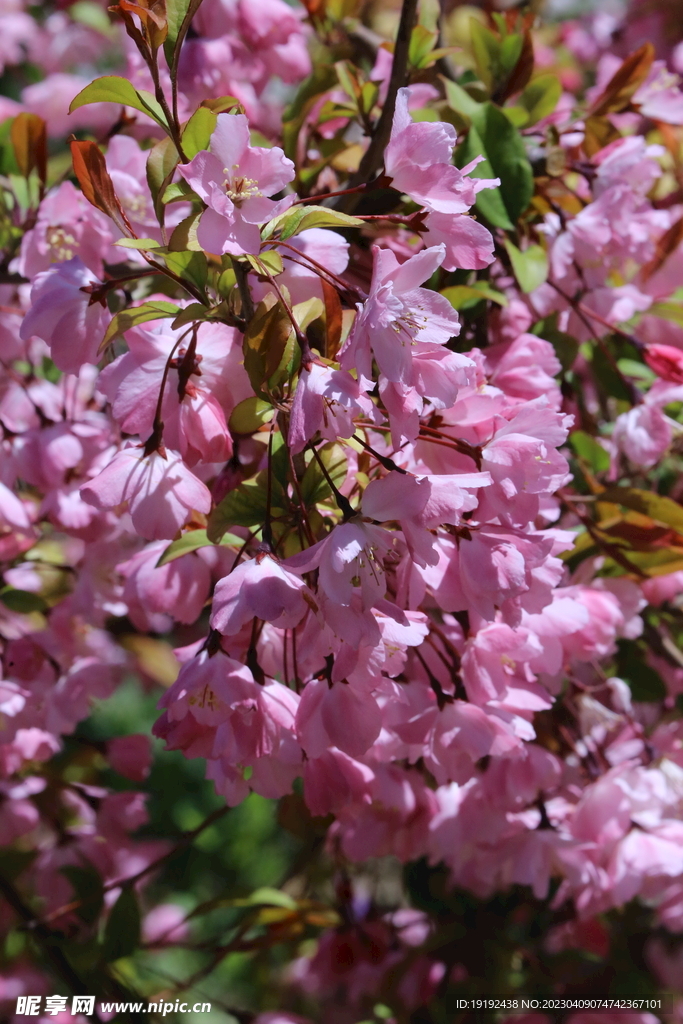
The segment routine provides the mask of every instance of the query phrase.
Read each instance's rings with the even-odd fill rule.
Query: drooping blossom
[[[171,539],[194,511],[208,513],[212,504],[209,489],[185,466],[179,453],[167,449],[162,455],[158,450],[146,455],[142,446],[130,444],[119,451],[99,474],[81,488],[81,494],[85,501],[99,509],[111,509],[127,502],[135,529],[147,540]]]
[[[99,301],[92,301],[92,293],[86,290],[99,282],[77,255],[36,275],[31,292],[31,306],[21,325],[21,337],[26,340],[35,335],[48,342],[53,360],[58,368],[68,373],[78,373],[84,363],[95,364],[98,360],[98,352],[109,318]]]

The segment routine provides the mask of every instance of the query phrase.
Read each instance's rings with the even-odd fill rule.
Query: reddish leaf
[[[74,171],[85,198],[94,206],[110,217],[123,232],[126,228],[131,234],[134,234],[115,192],[112,180],[107,169],[105,159],[97,145],[93,142],[72,140],[70,144]]]
[[[109,9],[120,15],[126,23],[129,34],[134,35],[130,31],[132,24],[130,15],[135,15],[139,18],[145,38],[154,52],[165,42],[168,32],[168,26],[165,0],[141,0],[137,2],[133,0],[120,0],[118,6]]]
[[[10,131],[10,137],[17,163],[22,174],[27,178],[33,169],[37,169],[40,180],[44,185],[46,179],[47,161],[47,148],[46,125],[42,118],[35,114],[22,111],[13,121]]]
[[[590,116],[585,120],[583,148],[586,153],[590,158],[606,146],[620,137],[620,134],[614,127],[606,116]]]
[[[610,80],[603,92],[596,101],[591,112],[592,116],[597,117],[622,111],[628,106],[634,94],[647,77],[650,71],[655,54],[653,45],[648,42],[624,60],[621,66]]]
[[[341,302],[336,288],[323,278],[321,278],[324,299],[327,336],[325,357],[335,359],[341,341],[342,327],[342,311]]]
[[[642,272],[643,279],[647,280],[655,274],[664,264],[670,255],[677,250],[683,241],[683,217],[681,217],[667,230],[657,243],[655,256],[643,267]]]

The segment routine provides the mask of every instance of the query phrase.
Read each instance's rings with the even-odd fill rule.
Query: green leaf
[[[473,141],[481,147],[480,153],[487,158],[493,171],[493,176],[500,178],[499,191],[509,218],[514,223],[527,208],[533,195],[534,187],[533,173],[521,135],[501,110],[492,103],[484,103],[471,118],[478,137]],[[477,207],[482,196],[489,194],[491,190],[484,190],[477,195]],[[481,165],[471,173],[481,177]]]
[[[208,149],[211,136],[215,130],[217,122],[217,114],[213,111],[206,107],[200,106],[189,119],[182,133],[182,148],[189,161],[198,153]]]
[[[44,611],[47,607],[47,603],[40,595],[27,591],[16,589],[10,586],[5,586],[0,591],[0,600],[7,607],[13,611],[24,614],[36,611]]]
[[[516,106],[506,106],[501,108],[502,111],[511,123],[517,128],[524,127],[528,122],[528,114],[523,107],[514,105]]]
[[[189,215],[177,225],[173,231],[169,240],[169,250],[176,252],[183,252],[188,250],[196,252],[201,252],[202,248],[197,239],[197,228],[203,211],[195,211]]]
[[[113,243],[120,247],[136,250],[146,251],[163,248],[160,242],[151,238],[121,238]]]
[[[456,162],[458,166],[463,167],[478,157],[483,156],[483,160],[469,172],[472,177],[495,179],[496,174],[486,155],[483,141],[476,128],[472,125],[463,144],[458,149],[456,155]],[[508,214],[500,187],[490,189],[483,189],[477,193],[476,202],[476,209],[492,226],[514,231],[514,225]]]
[[[468,309],[484,299],[492,301],[503,307],[508,305],[507,296],[489,286],[486,282],[480,281],[471,286],[459,285],[448,287],[441,292],[456,310]]]
[[[683,506],[672,499],[650,491],[629,487],[614,486],[601,493],[600,500],[621,505],[625,507],[646,515],[660,523],[670,527],[683,536]]]
[[[478,75],[490,92],[493,88],[494,83],[499,71],[501,61],[500,57],[501,41],[491,30],[472,16],[469,20],[470,39]]]
[[[526,87],[516,102],[527,111],[527,124],[532,125],[551,114],[555,109],[562,93],[562,86],[560,81],[554,74],[543,74],[533,79]]]
[[[175,330],[188,324],[199,320],[204,321],[210,318],[211,310],[201,303],[194,302],[182,309],[171,325],[172,329]]]
[[[38,850],[24,851],[6,848],[0,851],[0,875],[9,880],[13,880],[17,877],[33,863],[38,854]]]
[[[178,58],[179,44],[186,34],[192,19],[200,6],[201,0],[166,0],[167,35],[164,44],[164,51],[169,68],[173,69],[177,63]]]
[[[306,507],[311,507],[331,496],[332,492],[328,482],[321,469],[316,458],[313,456],[302,478],[300,486],[302,498]],[[341,487],[346,479],[348,467],[345,454],[341,445],[334,443],[323,446],[318,450],[318,454],[330,477],[337,488]]]
[[[648,308],[647,312],[648,316],[656,316],[676,323],[683,326],[683,304],[669,301],[657,302]]]
[[[438,39],[438,32],[430,30],[423,25],[419,24],[412,31],[409,44],[409,63],[413,68],[421,69],[429,65],[432,52]]]
[[[633,700],[640,702],[658,702],[664,700],[667,695],[667,689],[659,674],[645,662],[645,656],[646,652],[635,642],[631,640],[620,640],[618,644],[617,665],[618,674],[629,686]]]
[[[135,892],[132,886],[124,886],[109,915],[105,928],[103,943],[103,956],[106,962],[111,962],[132,954],[139,944],[141,928],[140,912]]]
[[[281,907],[290,910],[296,910],[298,905],[296,901],[290,896],[282,891],[268,886],[265,886],[253,891],[248,898],[234,900],[234,905],[246,906],[263,905]]]
[[[579,458],[585,461],[595,473],[607,471],[610,467],[611,462],[609,454],[592,435],[578,429],[570,435],[569,442]]]
[[[338,228],[361,227],[364,222],[358,218],[325,207],[300,205],[286,211],[270,221],[261,232],[264,240],[270,238],[277,229],[280,233],[280,237],[283,241],[300,232],[315,227]]]
[[[70,104],[69,113],[85,105],[101,102],[111,102],[136,109],[148,115],[168,132],[168,126],[162,108],[152,94],[144,90],[136,90],[127,79],[117,76],[104,76],[96,79],[79,92]]]
[[[241,103],[235,96],[229,95],[219,97],[203,99],[200,106],[207,108],[217,114],[225,112],[244,113],[244,109]]]
[[[163,257],[169,269],[183,279],[193,284],[204,293],[208,278],[208,265],[206,256],[203,252],[193,251],[183,252],[166,252]]]
[[[539,245],[530,245],[523,251],[517,248],[513,243],[506,239],[505,244],[516,278],[523,292],[528,293],[532,292],[547,280],[549,269],[548,259],[545,250]]]
[[[513,33],[501,40],[499,55],[500,71],[500,77],[507,79],[514,69],[522,53],[524,37],[521,33]]]
[[[69,6],[69,18],[107,37],[115,37],[116,31],[105,11],[98,3],[87,0],[79,0]]]
[[[104,905],[104,892],[103,883],[99,873],[92,865],[83,866],[68,865],[59,869],[72,885],[75,895],[81,902],[81,906],[76,909],[77,915],[88,924],[93,924],[97,919]]]
[[[283,272],[284,268],[282,258],[278,252],[274,250],[266,250],[257,257],[250,255],[246,255],[246,260],[257,274],[263,275],[264,269],[274,277]]]
[[[362,226],[364,222],[360,219],[325,207],[307,206],[305,210],[305,214],[298,226],[295,233],[314,228],[349,228]]]
[[[229,426],[231,431],[238,434],[250,435],[256,432],[262,426],[273,418],[275,411],[271,403],[255,396],[251,396],[239,403],[233,410],[229,420]]]
[[[100,352],[112,340],[133,327],[145,322],[158,319],[176,317],[180,311],[180,307],[175,304],[161,300],[151,300],[138,306],[122,310],[114,316],[108,327],[100,348]]]
[[[463,117],[467,119],[468,123],[471,123],[472,118],[476,116],[482,105],[481,103],[477,101],[461,86],[449,79],[442,78],[447,102],[451,109]]]
[[[189,530],[169,545],[164,551],[155,566],[160,567],[201,548],[215,545],[209,538],[205,529]],[[220,541],[220,545],[239,547],[244,544],[244,538],[227,532]]]
[[[173,182],[166,187],[161,198],[161,202],[165,205],[180,201],[193,202],[200,202],[199,198],[186,181],[182,180],[178,182]]]
[[[227,494],[211,513],[207,527],[207,535],[213,543],[218,543],[229,529],[234,526],[242,526],[250,528],[259,527],[265,522],[267,506],[266,475],[263,471],[254,479],[241,484],[235,489]]]
[[[350,61],[338,61],[334,66],[340,86],[352,102],[356,108],[360,95],[361,87],[354,68]]]
[[[164,217],[164,208],[161,198],[166,188],[171,182],[178,164],[178,155],[174,143],[170,137],[164,137],[150,151],[147,159],[146,172],[147,180],[154,203],[155,211],[159,224],[163,223]]]

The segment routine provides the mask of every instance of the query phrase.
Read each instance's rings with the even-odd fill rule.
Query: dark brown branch
[[[395,43],[392,67],[386,99],[379,119],[377,123],[369,146],[361,161],[358,171],[349,184],[350,189],[368,181],[382,165],[385,150],[390,138],[398,90],[407,84],[408,76],[408,63],[411,34],[417,22],[417,14],[418,4],[417,0],[403,0],[400,20]]]

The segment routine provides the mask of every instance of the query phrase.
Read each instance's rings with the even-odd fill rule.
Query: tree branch
[[[372,177],[382,164],[384,153],[390,137],[397,95],[399,89],[407,84],[407,75],[410,38],[417,21],[418,0],[403,0],[400,20],[396,39],[388,90],[382,111],[369,146],[361,161],[358,171],[350,181],[349,187],[354,187],[367,181]]]

